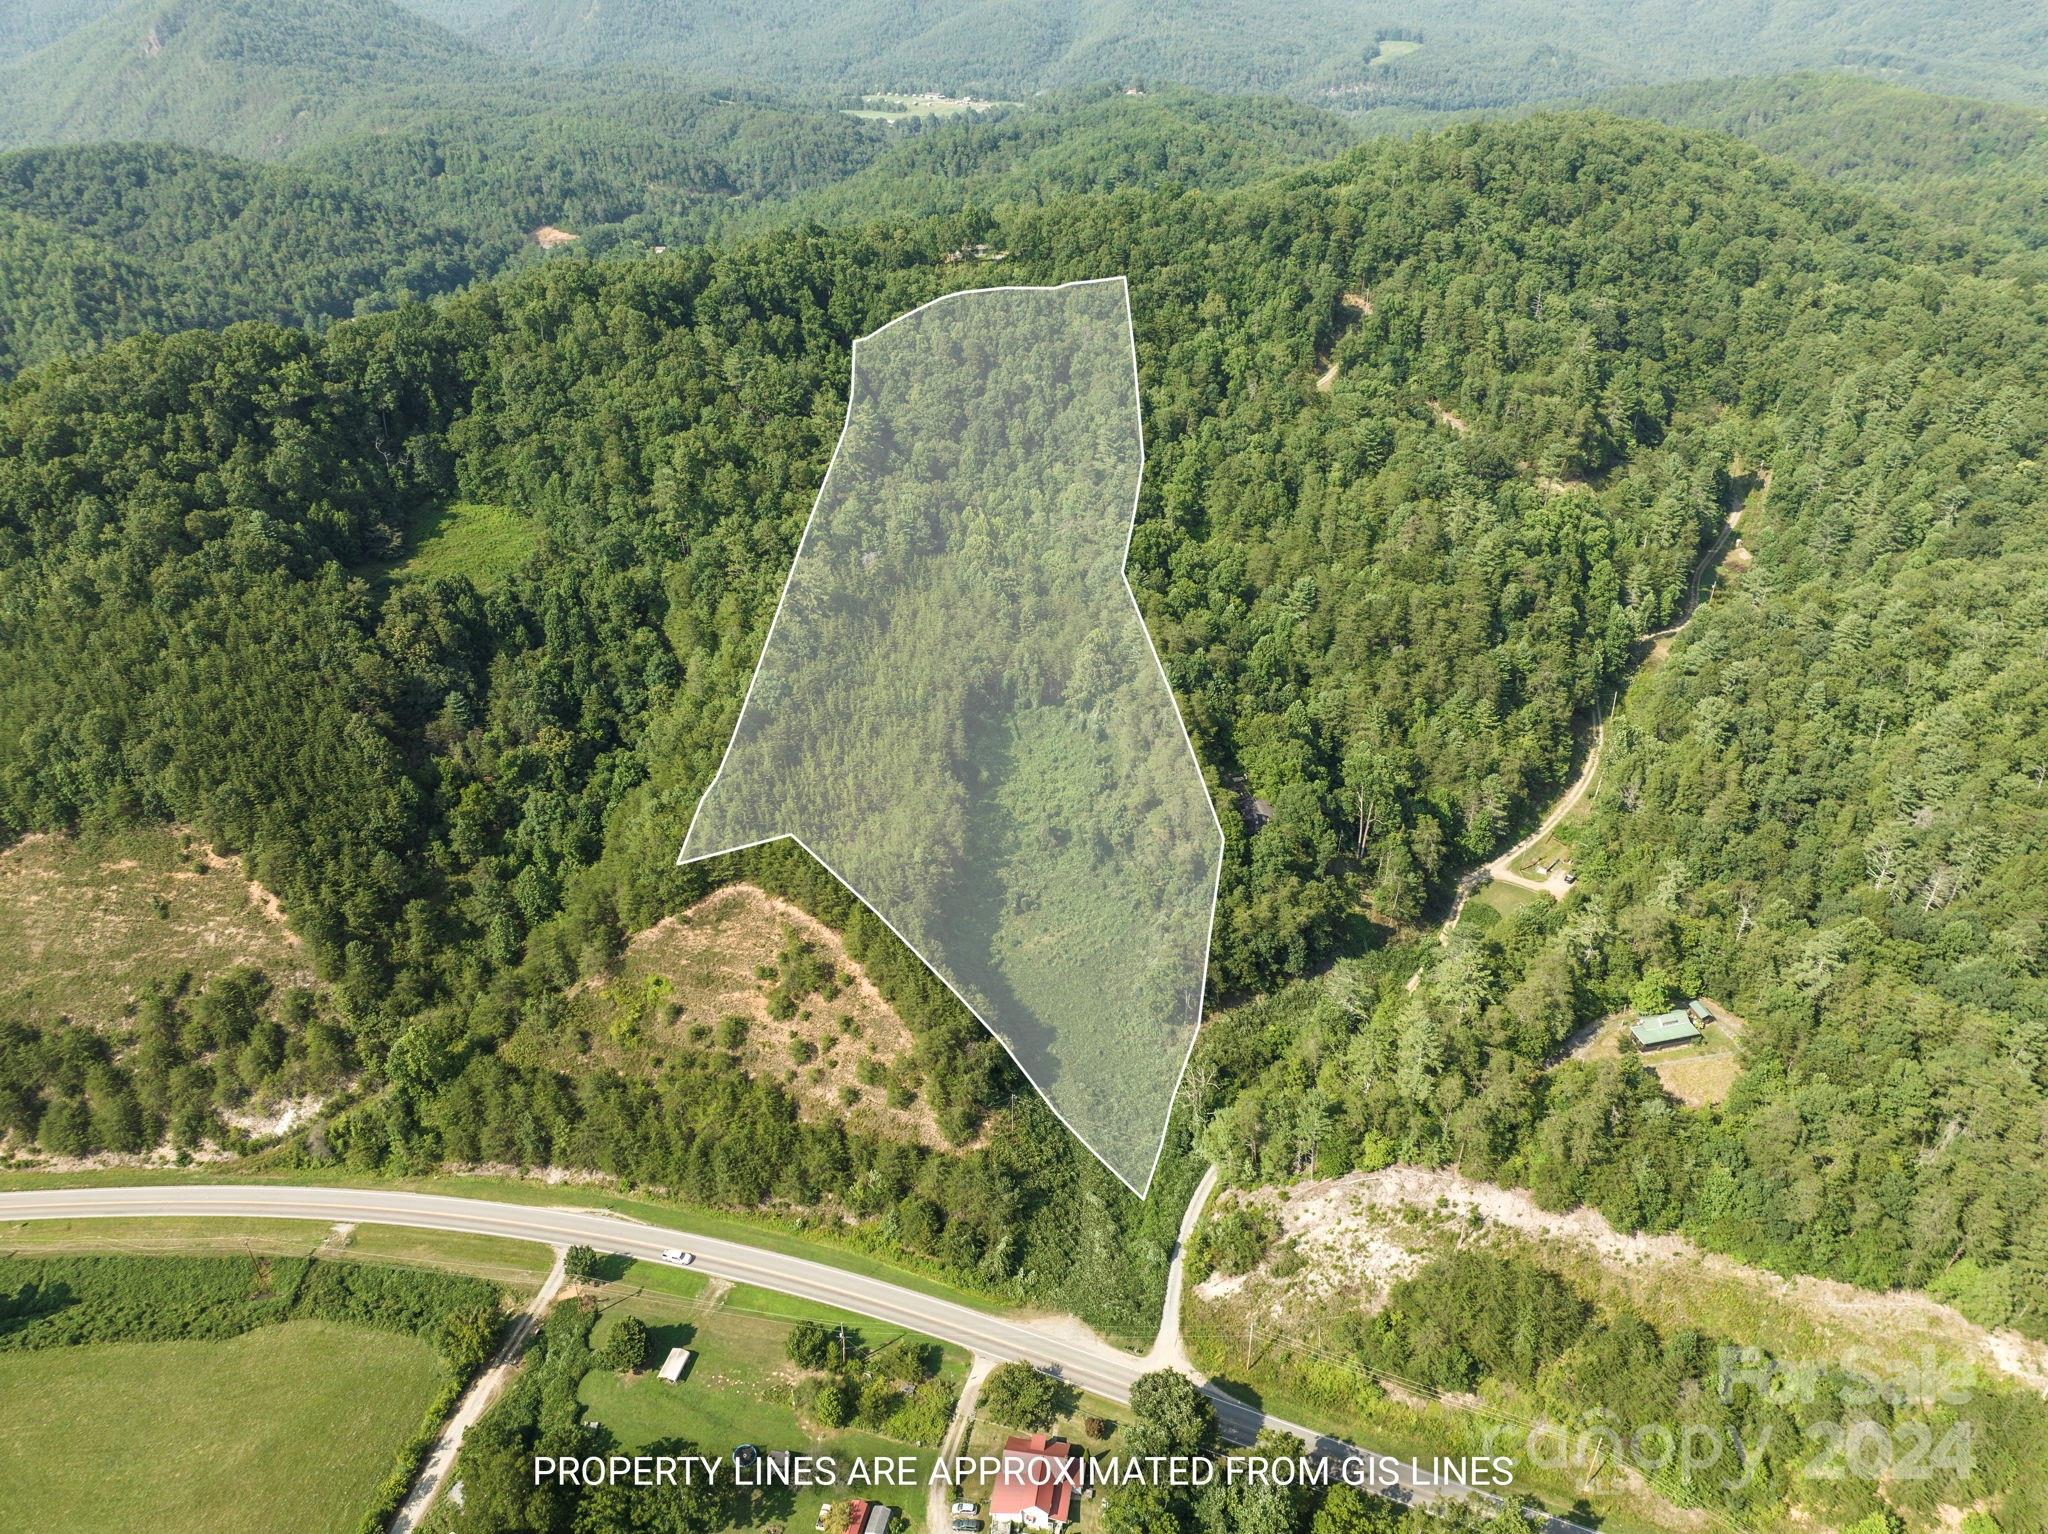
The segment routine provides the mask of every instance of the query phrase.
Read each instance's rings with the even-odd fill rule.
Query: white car
[[[679,1249],[669,1248],[662,1251],[661,1256],[665,1260],[678,1265],[687,1267],[693,1264],[695,1259],[693,1254]]]
[[[972,1501],[958,1501],[952,1504],[951,1513],[957,1516],[972,1516],[978,1514],[980,1510],[978,1504]]]

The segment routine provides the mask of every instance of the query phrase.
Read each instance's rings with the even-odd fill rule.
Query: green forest
[[[1175,89],[1132,98],[1104,88],[1061,93],[1014,113],[886,130],[829,110],[716,100],[700,93],[594,88],[536,102],[484,97],[466,105],[406,110],[403,127],[346,133],[273,162],[161,143],[95,143],[0,152],[0,373],[141,331],[220,327],[250,319],[306,327],[433,297],[538,261],[638,254],[795,225],[936,217],[967,205],[996,207],[1132,186],[1237,186],[1342,150],[1356,135],[1339,118],[1272,98],[1221,98]],[[544,226],[575,235],[574,243],[545,251],[534,238]]]
[[[1995,251],[2004,237],[2035,251],[2048,244],[2048,122],[2037,109],[1925,93],[1840,75],[1804,75],[1778,80],[1723,81],[1618,92],[1602,98],[1600,104],[1619,113],[1734,134],[1770,153],[1796,161],[1833,181],[1856,187],[1969,234],[1958,242],[1958,254],[1986,245]]]
[[[1811,0],[1767,6],[1715,2],[1682,6],[1635,0],[1588,8],[1512,0],[1478,7],[1442,0],[1378,0],[1361,6],[1309,0],[1255,6],[1242,0],[1178,0],[1165,6],[1054,0],[1026,11],[995,3],[912,8],[867,0],[820,10],[785,0],[675,8],[654,0],[617,0],[598,8],[578,0],[400,0],[407,8],[510,58],[585,66],[652,65],[712,78],[782,86],[840,85],[1011,94],[1104,80],[1143,83],[1163,79],[1219,90],[1265,90],[1341,102],[1350,108],[1464,109],[1568,98],[1628,83],[1816,67],[1853,68],[1974,94],[2038,98],[2043,82],[2042,21],[2036,13],[1996,0],[1902,0],[1880,7],[1843,7]]]
[[[393,1090],[334,1128],[331,1151],[354,1162],[566,1158],[727,1202],[923,1196],[949,1212],[947,1262],[1000,1282],[1031,1271],[1001,1212],[999,1148],[856,1180],[847,1158],[905,1155],[792,1124],[774,1089],[680,1061],[662,1086],[536,1080],[518,1066],[520,1030],[545,1030],[553,995],[711,877],[666,863],[727,734],[840,413],[850,339],[971,272],[938,258],[971,235],[1010,251],[1006,277],[1131,271],[1150,458],[1130,571],[1220,801],[1235,818],[1239,783],[1273,814],[1228,845],[1212,979],[1224,999],[1300,979],[1355,937],[1357,909],[1398,924],[1526,817],[1569,769],[1574,722],[1622,681],[1636,637],[1665,625],[1720,517],[1732,463],[1781,461],[1745,602],[1766,604],[1768,624],[1708,612],[1669,672],[1618,721],[1630,825],[1598,890],[1437,966],[1424,990],[1261,1039],[1249,1010],[1210,1029],[1242,1093],[1206,1132],[1234,1175],[1271,1176],[1382,1155],[1455,1159],[1641,1224],[1695,1226],[1732,1249],[1871,1282],[1921,1281],[1965,1255],[2039,1318],[2038,1176],[2023,1115],[1946,1130],[1969,1098],[2038,1102],[2037,1070],[1990,1040],[2040,1014],[2027,893],[2035,560],[2040,294],[2030,283],[1945,269],[1936,234],[1713,139],[1573,115],[1364,148],[1324,169],[1233,194],[1131,192],[866,233],[801,232],[652,262],[555,264],[451,302],[304,333],[259,326],[130,342],[25,376],[0,406],[7,582],[5,816],[23,828],[174,818],[250,855],[346,998],[347,1055],[386,1063]],[[1754,1071],[1721,1123],[1666,1111],[1641,1077],[1540,1068],[1572,1024],[1649,968],[1783,1006],[1780,1065]],[[486,595],[464,580],[384,586],[359,573],[400,543],[414,507],[454,498],[510,503],[539,524],[541,553]],[[1867,1014],[1899,965],[1942,1043],[1857,1053],[1867,1099],[1829,1068],[1825,1040]],[[1941,683],[1905,688],[1955,590],[2008,623],[1955,632]],[[963,1136],[1012,1093],[994,1059],[935,1088]],[[1764,1125],[1871,1195],[1867,1210],[1807,1188],[1800,1157],[1762,1152]],[[965,1017],[902,964],[906,1006],[941,1037],[972,1037]],[[2006,723],[1938,778],[1923,758],[1977,709]],[[17,1123],[90,1095],[88,1063],[36,1088]],[[828,918],[845,912],[818,880],[783,865],[764,871]],[[1632,1103],[1645,1140],[1574,1133]],[[1911,1118],[1887,1111],[1895,1068],[1928,1105]],[[1752,765],[1748,752],[1795,723],[1836,753],[1787,741]],[[1897,679],[1880,670],[1886,632],[1916,637]],[[1899,873],[1873,885],[1865,851],[1897,841]],[[1790,671],[1741,649],[1821,645]],[[1324,351],[1344,368],[1328,395],[1309,384]],[[944,1184],[983,1169],[995,1205]],[[1854,1166],[1898,1142],[1889,1182]],[[1445,428],[1428,401],[1456,400],[1471,429]],[[795,1133],[825,1142],[804,1156],[769,1149]],[[1150,1217],[1105,1197],[1110,1228]],[[1975,978],[1928,986],[1934,962]]]

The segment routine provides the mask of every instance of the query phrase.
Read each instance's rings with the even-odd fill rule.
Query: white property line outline
[[[850,349],[849,389],[842,428],[806,522],[719,766],[698,800],[674,865],[680,867],[786,840],[795,842],[890,931],[998,1043],[1065,1129],[1142,1201],[1148,1196],[1170,1131],[1172,1114],[1205,1019],[1206,990],[1227,837],[1173,689],[1129,579],[1128,564],[1147,462],[1133,313],[1126,274],[1054,284],[1023,284],[961,289],[938,296],[899,315],[854,341]],[[691,857],[684,855],[701,813],[723,775],[770,650],[788,596],[850,427],[857,389],[860,344],[927,310],[956,298],[1006,292],[1047,293],[1111,283],[1120,285],[1131,368],[1138,461],[1119,577],[1173,713],[1218,839],[1194,1020],[1162,1122],[1159,1140],[1143,1185],[1134,1184],[1078,1131],[1037,1082],[1006,1039],[894,923],[796,832],[786,832]]]

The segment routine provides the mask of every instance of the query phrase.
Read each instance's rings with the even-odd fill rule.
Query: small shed
[[[1688,1003],[1686,1010],[1692,1019],[1703,1028],[1713,1020],[1713,1013],[1702,998],[1695,998]]]
[[[1703,1036],[1703,1031],[1684,1008],[1642,1017],[1630,1030],[1632,1036],[1640,1047],[1647,1049],[1695,1041]]]
[[[672,1384],[679,1382],[687,1372],[694,1359],[693,1350],[678,1346],[670,1349],[659,1371],[659,1378],[664,1382]]]

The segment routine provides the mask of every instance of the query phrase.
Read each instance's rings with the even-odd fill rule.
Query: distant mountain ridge
[[[8,0],[0,9],[0,64],[49,45],[118,8],[121,0]]]
[[[1467,109],[1556,100],[1642,83],[1768,70],[1849,69],[1938,88],[2016,99],[2048,99],[2048,10],[2028,0],[1604,0],[1326,0],[959,0],[946,4],[867,0],[403,0],[420,13],[515,57],[560,68],[635,62],[779,88],[928,89],[1000,95],[1107,81],[1180,83],[1212,90],[1284,92],[1346,109]]]
[[[526,71],[384,0],[132,0],[118,9],[73,29],[49,46],[0,68],[0,146],[119,139],[172,141],[245,155],[274,156],[356,125],[371,126],[394,99],[465,85],[511,83]]]
[[[276,157],[480,94],[523,102],[575,92],[618,93],[632,72],[654,91],[692,81],[837,105],[874,90],[921,90],[1009,99],[1105,83],[1155,88],[1168,81],[1214,92],[1275,94],[1404,126],[1437,114],[1551,103],[1766,66],[1774,73],[1820,69],[2010,101],[2048,102],[2048,9],[2029,0],[1900,0],[1846,5],[1826,0],[1495,0],[1478,13],[1463,0],[965,0],[944,4],[873,0],[157,0],[13,0],[0,26],[0,147],[113,139],[168,140],[247,156]]]

